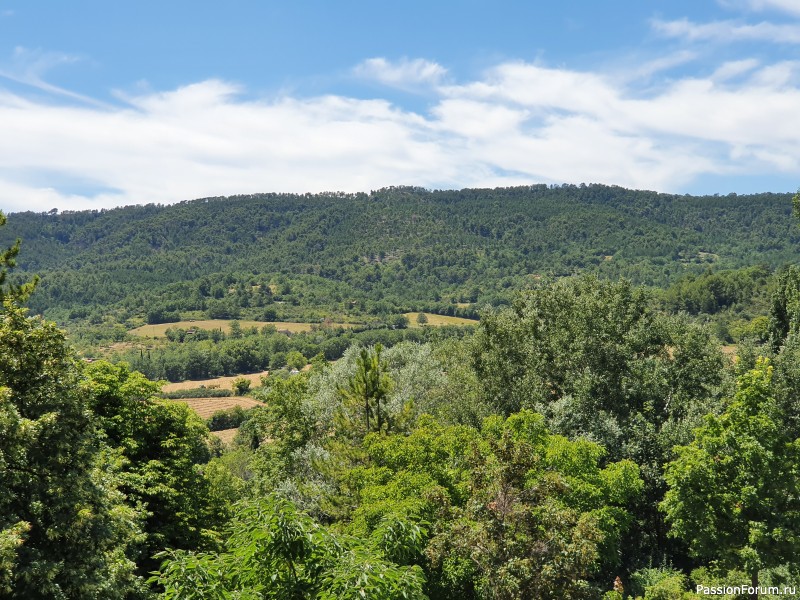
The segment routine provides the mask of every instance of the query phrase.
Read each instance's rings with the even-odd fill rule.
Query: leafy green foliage
[[[687,577],[678,570],[672,569],[648,568],[634,573],[631,578],[631,589],[637,600],[690,600],[700,597],[693,593],[685,591],[687,586]],[[739,579],[731,579],[730,581],[742,581]]]
[[[126,462],[122,477],[128,502],[145,510],[144,530],[146,534],[138,563],[144,573],[156,566],[149,557],[165,548],[191,548],[214,547],[218,540],[217,530],[226,522],[229,508],[215,495],[213,487],[201,468],[210,458],[207,440],[208,430],[202,420],[183,403],[165,402],[152,399],[160,386],[122,364],[116,365],[98,360],[87,367],[88,386],[92,393],[92,408],[111,445],[118,449]]]
[[[661,425],[669,419],[681,419],[691,415],[696,405],[720,383],[721,355],[703,330],[677,320],[665,318],[653,310],[643,290],[634,288],[629,282],[610,283],[586,277],[566,279],[519,296],[510,308],[484,314],[474,348],[473,361],[488,400],[504,413],[509,414],[524,407],[538,410],[550,418],[558,432],[571,435],[584,435],[603,442],[610,448],[621,448],[627,430],[641,418]]]
[[[378,539],[396,561],[421,565],[429,578],[428,592],[431,597],[491,598],[534,598],[579,597],[591,587],[587,580],[603,564],[615,564],[621,535],[631,519],[623,506],[642,489],[637,467],[627,460],[600,468],[603,449],[589,442],[572,442],[549,433],[541,416],[524,411],[507,419],[488,418],[482,432],[465,426],[445,427],[425,416],[408,435],[371,434],[364,439],[362,455],[351,455],[357,462],[334,472],[339,495],[330,497],[335,509],[325,507],[328,513],[349,524],[347,530],[360,538]],[[332,460],[344,459],[336,445],[328,445]]]
[[[121,598],[134,587],[133,566],[125,552],[138,536],[138,516],[133,507],[126,506],[120,489],[119,460],[114,454],[103,449],[100,432],[89,411],[86,390],[82,388],[77,361],[65,342],[63,333],[52,324],[37,318],[28,318],[25,311],[14,304],[11,297],[6,297],[0,323],[0,588],[4,597],[34,599],[94,597]]]
[[[672,446],[690,441],[691,429],[709,409],[711,399],[718,395],[722,384],[722,355],[707,330],[682,320],[664,316],[653,309],[645,292],[624,281],[613,283],[588,277],[566,279],[523,294],[509,308],[484,314],[473,350],[473,361],[487,401],[506,415],[525,407],[543,413],[553,431],[574,438],[582,437],[602,443],[612,459],[628,458],[640,466],[646,485],[641,504],[637,509],[638,522],[627,548],[631,558],[642,566],[661,557],[650,554],[655,549],[672,551],[662,516],[654,507],[664,494],[662,467],[670,458]]]
[[[392,330],[382,326],[375,328],[365,326],[351,329],[320,327],[311,331],[288,336],[269,326],[261,329],[245,328],[236,339],[213,329],[207,336],[201,329],[193,336],[187,336],[184,329],[166,330],[168,341],[153,348],[135,347],[111,355],[113,362],[126,362],[152,379],[166,379],[172,381],[181,381],[187,379],[204,379],[222,376],[232,376],[269,369],[275,370],[288,366],[302,369],[308,361],[305,357],[321,355],[328,360],[340,359],[349,346],[356,344],[367,346],[380,344],[388,348],[404,341],[430,341],[464,337],[472,331],[470,327],[452,326],[436,328]],[[197,396],[206,396],[209,392],[199,392]]]
[[[241,396],[246,395],[249,391],[251,386],[251,382],[248,378],[241,377],[234,380],[232,384],[233,391],[235,396]]]
[[[481,456],[470,456],[470,498],[449,530],[437,539],[439,562],[452,561],[453,556],[471,559],[477,568],[475,586],[478,597],[521,598],[588,597],[591,593],[590,577],[600,565],[611,566],[616,562],[620,536],[629,522],[629,516],[623,506],[640,492],[642,484],[636,465],[628,461],[610,464],[603,470],[599,465],[603,449],[588,442],[570,442],[563,437],[550,435],[541,416],[523,411],[503,421],[497,418],[487,420],[483,434],[488,446]]]
[[[670,533],[687,541],[694,555],[716,560],[724,567],[742,569],[757,581],[758,570],[792,560],[800,550],[800,502],[796,466],[800,457],[800,444],[786,436],[771,389],[772,368],[766,360],[760,360],[755,368],[740,377],[738,391],[721,416],[708,415],[690,445],[676,448],[677,457],[667,465],[666,478],[669,488],[662,505],[672,528]]]
[[[0,303],[7,299],[16,304],[23,302],[28,299],[38,282],[38,276],[34,275],[33,279],[25,283],[15,285],[6,281],[10,270],[16,266],[16,259],[19,253],[21,241],[19,237],[14,244],[0,252]],[[7,218],[0,210],[0,228],[7,224]]]
[[[65,324],[114,318],[117,323],[192,316],[320,321],[326,318],[343,321],[354,315],[384,319],[409,311],[475,316],[477,306],[508,303],[514,290],[528,288],[532,277],[558,277],[589,271],[611,280],[623,276],[644,285],[664,285],[692,272],[764,264],[773,268],[798,259],[797,244],[800,234],[792,225],[789,194],[692,198],[603,186],[540,186],[431,192],[417,188],[388,188],[368,194],[262,195],[204,199],[170,206],[128,207],[114,210],[15,215],[9,232],[0,234],[0,243],[9,244],[17,237],[25,239],[29,250],[20,265],[26,273],[41,272],[42,281],[32,307]]]
[[[772,346],[774,350],[778,351],[790,333],[800,334],[800,268],[793,265],[779,272],[772,297],[772,304],[770,312],[770,329]]]
[[[789,581],[797,551],[796,469],[800,426],[800,278],[792,267],[773,276],[770,268],[797,254],[785,196],[691,199],[596,186],[438,192],[401,187],[359,195],[258,196],[85,213],[18,216],[38,244],[28,267],[44,270],[45,280],[33,306],[69,323],[82,346],[126,342],[103,350],[120,364],[77,365],[53,329],[20,313],[24,276],[5,276],[19,250],[14,242],[0,258],[7,349],[0,360],[0,596],[33,581],[18,597],[126,597],[145,593],[135,575],[156,568],[153,552],[165,561],[151,582],[169,598],[609,598],[689,598],[688,582],[740,577],[736,568],[767,581]],[[234,445],[210,444],[206,427],[184,406],[154,400],[159,386],[142,376],[175,380],[258,371],[269,367],[274,373],[251,392],[264,406],[214,415],[212,427],[241,425]],[[165,340],[137,341],[126,330],[141,323],[206,317],[317,320],[311,331],[289,335],[232,321],[229,333],[169,327]],[[488,305],[474,340],[467,328],[409,327],[403,312],[476,315],[477,305]],[[725,362],[713,337],[739,344],[735,366]],[[630,281],[607,282],[624,273],[637,282],[674,285],[660,293],[635,288]],[[55,432],[54,457],[35,445],[41,432]],[[39,328],[52,345],[19,344]],[[329,326],[330,319],[357,322],[352,330]],[[741,379],[733,399],[720,403],[734,384],[734,371]],[[774,375],[756,356],[773,355]],[[65,562],[62,550],[76,553],[74,564]],[[30,464],[41,480],[16,467]],[[597,277],[561,277],[590,270]],[[289,375],[309,361],[311,371]]]
[[[239,506],[223,553],[168,552],[161,555],[165,559],[160,572],[152,579],[165,588],[165,599],[246,598],[352,600],[367,598],[422,600],[427,597],[422,593],[424,578],[418,566],[399,566],[386,559],[378,548],[359,544],[352,540],[335,537],[306,515],[297,511],[291,503],[272,495]]]
[[[207,425],[210,431],[218,431],[226,429],[238,428],[241,424],[247,420],[248,416],[248,411],[239,406],[228,409],[220,410],[213,413],[211,417],[207,420]]]

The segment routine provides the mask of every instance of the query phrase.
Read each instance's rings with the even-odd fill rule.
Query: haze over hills
[[[364,194],[329,193],[313,195],[267,194],[195,200],[167,206],[151,205],[92,211],[11,214],[0,236],[1,245],[22,237],[23,247],[16,276],[24,278],[36,272],[43,278],[30,306],[60,321],[86,317],[96,306],[121,320],[147,318],[148,311],[173,314],[199,310],[221,318],[236,316],[284,320],[398,313],[414,310],[474,314],[476,305],[505,303],[514,291],[541,279],[589,271],[608,278],[626,277],[639,284],[663,286],[691,272],[763,264],[773,268],[800,259],[800,237],[792,220],[790,194],[770,194],[691,197],[597,185],[534,186],[433,192],[419,188],[395,187]]]

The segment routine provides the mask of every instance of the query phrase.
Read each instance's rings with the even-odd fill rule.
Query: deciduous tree
[[[787,438],[771,389],[772,366],[762,358],[755,368],[740,377],[736,394],[722,415],[708,415],[689,445],[677,448],[677,457],[666,466],[666,478],[669,488],[661,506],[671,526],[671,534],[686,541],[694,555],[717,561],[722,567],[740,569],[750,574],[753,586],[757,586],[759,570],[795,560],[800,552],[800,481],[797,476],[797,466],[800,459],[800,441]]]

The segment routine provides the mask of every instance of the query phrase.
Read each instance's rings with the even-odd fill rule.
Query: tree
[[[392,316],[388,321],[389,325],[394,329],[404,329],[408,327],[409,323],[408,317],[402,314]]]
[[[775,351],[780,350],[790,333],[800,333],[800,268],[792,265],[777,274],[774,291],[771,298],[770,321],[769,329],[772,346]]]
[[[664,494],[663,465],[670,459],[672,446],[690,442],[692,426],[698,423],[722,383],[723,356],[707,329],[678,318],[667,317],[655,311],[646,292],[626,281],[610,282],[591,277],[573,277],[521,294],[510,307],[483,315],[473,349],[473,362],[487,402],[506,415],[525,407],[543,414],[553,431],[574,439],[583,437],[603,444],[610,460],[629,459],[640,465],[646,488],[636,512],[639,521],[626,547],[633,569],[681,550],[668,538],[666,525],[656,506]]]
[[[13,245],[5,249],[0,255],[0,303],[7,298],[18,304],[24,302],[30,295],[38,282],[38,276],[34,276],[29,282],[19,285],[7,284],[8,271],[16,266],[16,258],[20,250],[21,240],[17,239]],[[0,210],[0,227],[6,226],[7,221],[6,216]]]
[[[0,315],[0,595],[7,598],[41,599],[62,598],[122,598],[136,587],[132,561],[125,555],[138,533],[138,511],[126,505],[120,487],[118,456],[102,445],[102,436],[90,412],[78,362],[57,326],[38,318],[30,318],[19,304],[33,290],[33,283],[2,288],[2,311]],[[4,282],[20,246],[16,244],[0,255],[0,282]]]
[[[356,372],[345,387],[340,388],[341,395],[354,406],[362,405],[366,432],[371,431],[370,419],[374,419],[376,431],[382,431],[385,424],[384,411],[381,406],[392,386],[392,381],[388,374],[388,367],[385,361],[381,359],[382,346],[378,344],[372,349],[362,349],[356,363]]]
[[[506,419],[497,416],[486,419],[482,431],[466,426],[443,426],[429,416],[421,416],[416,428],[407,434],[369,434],[361,446],[364,452],[350,470],[340,469],[337,484],[344,502],[338,505],[356,507],[341,520],[347,532],[360,538],[381,536],[387,521],[403,549],[404,559],[425,569],[430,598],[478,598],[542,600],[585,597],[588,581],[601,567],[616,567],[621,534],[631,520],[625,505],[642,490],[637,466],[627,460],[602,466],[603,448],[588,441],[572,442],[549,433],[541,416],[524,410]],[[343,460],[334,447],[328,445],[332,463]]]
[[[785,434],[782,419],[771,390],[772,368],[766,359],[759,359],[755,368],[739,377],[738,390],[722,416],[708,415],[689,445],[676,448],[677,456],[666,468],[666,478],[669,488],[661,506],[671,527],[671,535],[686,540],[693,555],[717,561],[723,568],[743,570],[751,576],[752,586],[758,587],[759,570],[792,561],[800,554],[800,482],[797,477],[797,465],[800,460],[800,440],[789,439]]]
[[[145,574],[157,566],[152,559],[153,554],[166,548],[214,548],[219,542],[218,532],[229,516],[229,507],[220,502],[202,468],[209,459],[208,430],[204,422],[184,403],[154,400],[153,396],[160,384],[148,381],[142,374],[131,370],[124,363],[113,365],[104,361],[97,361],[86,367],[87,387],[91,394],[93,408],[110,444],[119,451],[125,463],[121,476],[123,490],[132,506],[141,506],[146,512],[143,526],[145,537],[142,541],[138,563],[139,570]]]
[[[416,320],[417,324],[422,325],[424,325],[428,323],[428,318],[426,314],[423,312],[419,312],[416,318]]]
[[[293,369],[299,370],[306,366],[308,362],[305,356],[300,352],[296,350],[292,350],[286,354],[286,361],[287,365]]]

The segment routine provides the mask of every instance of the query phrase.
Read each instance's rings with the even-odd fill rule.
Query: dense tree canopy
[[[415,188],[387,188],[367,194],[261,195],[206,199],[165,206],[127,207],[113,210],[14,215],[8,232],[0,232],[0,243],[23,237],[27,250],[18,262],[25,273],[41,273],[43,284],[32,305],[65,325],[93,321],[95,326],[112,316],[120,324],[132,319],[156,322],[192,317],[309,320],[379,317],[415,310],[472,316],[485,304],[497,305],[510,301],[513,291],[527,288],[532,280],[590,272],[612,279],[624,276],[639,284],[664,285],[691,273],[763,264],[775,267],[800,258],[796,246],[800,233],[791,226],[789,194],[715,197],[677,196],[598,185],[578,186],[536,186],[499,189],[471,189],[433,192]],[[712,306],[698,294],[701,309]]]
[[[29,264],[46,275],[33,306],[68,322],[78,343],[94,360],[79,361],[60,330],[20,306],[32,288],[10,272],[20,248],[10,237],[0,267],[0,596],[16,598],[262,598],[488,600],[691,598],[694,585],[734,581],[785,583],[797,575],[800,358],[800,279],[796,268],[771,269],[795,254],[785,197],[771,196],[692,199],[599,186],[532,187],[438,193],[407,187],[355,195],[257,196],[87,213],[19,215],[35,244]],[[210,432],[182,400],[193,395],[258,405],[218,412],[210,420],[215,429],[238,427],[238,432]],[[135,325],[212,316],[229,320],[209,331],[188,321],[168,327],[164,338],[144,340],[125,331]],[[160,400],[158,379],[205,378],[223,374],[236,376],[222,385],[172,391]],[[319,320],[309,332],[285,333],[272,325],[240,323],[237,318]],[[439,328],[440,314],[479,316],[477,325]],[[259,385],[240,375],[268,368]],[[660,292],[633,284],[673,283]],[[404,314],[424,311],[431,318],[409,320]]]
[[[797,466],[800,459],[800,440],[789,438],[782,426],[783,420],[771,391],[772,368],[766,360],[759,360],[756,368],[740,376],[738,391],[721,416],[708,415],[702,427],[698,428],[691,444],[676,448],[677,456],[666,468],[666,477],[669,487],[662,505],[672,528],[671,533],[688,541],[694,555],[717,561],[722,568],[738,568],[751,576],[753,587],[758,586],[758,573],[762,569],[794,561],[800,550],[800,481],[797,475]]]
[[[0,319],[0,596],[14,598],[122,598],[134,587],[133,564],[126,553],[139,533],[139,514],[124,502],[119,471],[122,465],[118,455],[103,446],[101,430],[92,415],[76,358],[55,325],[29,316],[7,296]]]

